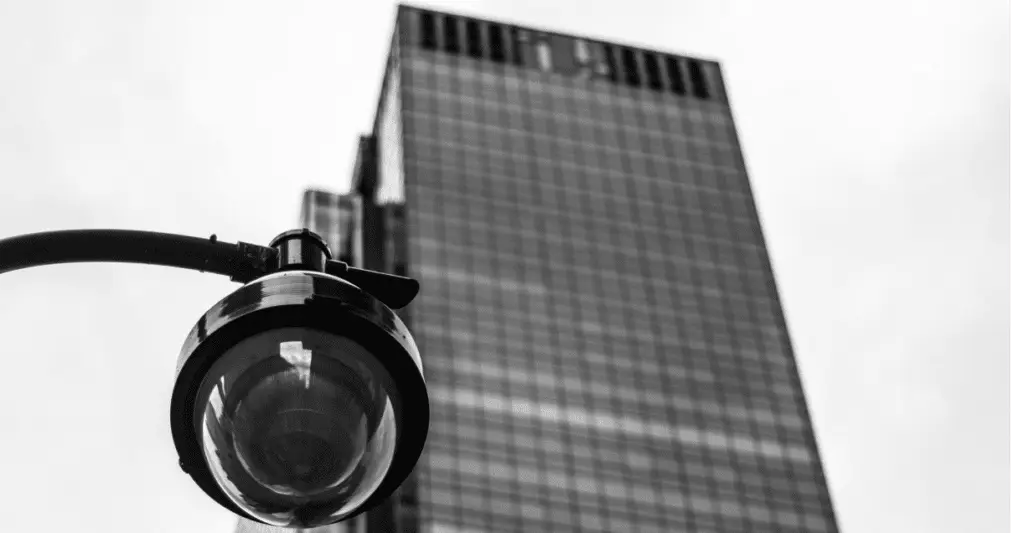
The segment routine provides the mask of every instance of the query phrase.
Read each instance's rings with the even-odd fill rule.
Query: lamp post
[[[429,410],[420,356],[411,334],[393,310],[411,303],[420,288],[414,279],[354,268],[332,259],[324,240],[308,230],[291,230],[275,237],[269,247],[151,232],[120,230],[75,230],[31,234],[0,240],[0,273],[23,268],[68,262],[127,262],[179,267],[225,275],[244,285],[214,305],[198,320],[180,351],[171,401],[171,429],[181,468],[215,501],[241,516],[277,527],[314,527],[338,522],[363,512],[390,495],[412,471],[426,440]]]

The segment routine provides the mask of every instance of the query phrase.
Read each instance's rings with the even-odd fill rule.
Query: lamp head
[[[422,450],[427,435],[428,401],[419,353],[409,331],[391,309],[352,283],[322,272],[294,270],[274,273],[250,282],[219,302],[199,320],[187,339],[179,359],[171,409],[172,432],[182,467],[206,493],[225,507],[244,517],[279,527],[314,527],[337,522],[368,509],[393,492],[412,470]]]

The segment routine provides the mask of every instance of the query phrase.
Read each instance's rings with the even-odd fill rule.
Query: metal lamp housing
[[[246,284],[213,306],[192,329],[180,353],[171,404],[171,429],[181,466],[212,499],[241,516],[278,527],[314,527],[337,522],[369,509],[394,492],[414,468],[426,440],[429,410],[421,358],[409,331],[392,309],[350,282],[321,272],[293,270],[267,275]]]

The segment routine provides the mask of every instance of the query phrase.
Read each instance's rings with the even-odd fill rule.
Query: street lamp
[[[324,240],[308,230],[292,230],[275,237],[268,247],[167,234],[124,230],[75,230],[31,234],[0,240],[0,273],[28,267],[71,262],[128,262],[172,266],[226,275],[244,285],[207,310],[189,334],[179,355],[171,404],[171,429],[181,468],[215,501],[241,516],[278,527],[313,527],[334,523],[363,512],[391,494],[415,467],[426,438],[430,411],[419,352],[407,328],[393,311],[410,303],[420,288],[414,279],[354,268],[332,259]]]

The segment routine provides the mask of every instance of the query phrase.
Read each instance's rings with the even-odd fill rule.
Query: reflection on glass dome
[[[216,479],[231,499],[254,518],[277,526],[310,527],[335,522],[358,508],[382,482],[393,457],[396,443],[396,425],[393,400],[394,383],[380,365],[363,347],[344,337],[302,328],[282,328],[255,335],[231,348],[214,364],[200,389],[200,398],[206,400],[202,423],[202,440],[205,457]]]

